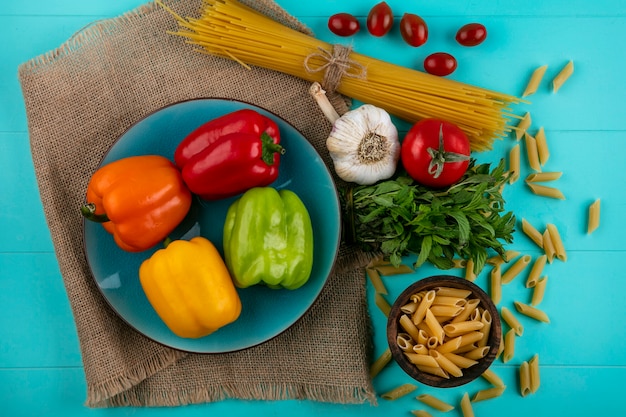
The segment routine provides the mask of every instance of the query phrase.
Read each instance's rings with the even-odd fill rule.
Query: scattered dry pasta
[[[520,175],[521,164],[520,159],[520,147],[518,143],[511,148],[509,152],[509,184],[513,184],[519,179]]]
[[[535,261],[527,278],[526,284],[526,288],[531,288],[536,286],[538,280],[539,280],[545,266],[547,260],[547,256],[545,254],[538,257]]]
[[[366,274],[370,280],[371,283],[376,293],[387,295],[388,292],[381,278],[380,273],[376,269],[372,268],[366,268]]]
[[[561,239],[560,233],[556,225],[552,224],[547,224],[547,229],[549,232],[550,238],[552,242],[555,252],[556,257],[560,260],[564,262],[567,260],[567,255],[562,238]]]
[[[525,255],[521,257],[506,270],[502,275],[501,280],[502,284],[508,284],[524,270],[530,263],[533,258],[529,255]]]
[[[550,153],[547,142],[544,128],[540,127],[535,136],[539,160],[541,165],[544,166],[547,162],[549,158]]]
[[[544,311],[539,309],[515,300],[514,304],[518,312],[536,320],[547,323],[551,322],[548,316]]]
[[[525,114],[515,128],[515,132],[516,138],[519,141],[524,135],[532,123],[532,118],[529,112],[526,112]]]
[[[524,97],[534,94],[537,90],[544,75],[548,67],[546,64],[535,69],[532,74],[530,78],[522,95]]]
[[[558,179],[562,176],[562,172],[542,172],[538,173],[533,173],[529,174],[526,178],[526,182],[543,182],[554,181]]]
[[[468,392],[464,393],[460,402],[460,406],[462,413],[463,417],[473,417],[475,416],[468,393],[466,393]]]
[[[522,336],[524,329],[522,325],[512,312],[506,307],[501,307],[501,317],[507,324],[518,336]]]
[[[529,365],[527,361],[523,361],[520,366],[518,372],[519,372],[520,394],[524,397],[531,393],[530,378],[530,374]]]
[[[543,237],[541,233],[530,223],[526,219],[522,218],[522,230],[539,248],[543,248]]]
[[[439,411],[445,412],[449,412],[455,408],[454,406],[436,397],[429,394],[423,394],[416,397],[417,400]]]
[[[417,386],[409,383],[406,383],[392,389],[381,394],[381,398],[392,401],[402,397],[409,394],[417,389]]]
[[[566,199],[564,194],[558,188],[541,185],[531,182],[526,181],[526,183],[533,193],[540,196],[557,199],[564,200]]]
[[[530,389],[532,393],[536,393],[540,386],[540,380],[539,359],[539,355],[535,354],[528,362],[529,366]]]
[[[496,398],[502,395],[506,388],[503,384],[502,386],[498,386],[486,389],[481,390],[476,393],[470,402],[477,402],[491,399]]]
[[[537,283],[534,288],[531,303],[531,305],[535,306],[541,303],[544,297],[547,282],[549,277],[545,276],[544,276],[537,281]]]
[[[587,233],[591,233],[595,231],[599,227],[600,221],[600,211],[601,213],[600,199],[596,199],[589,207],[588,212],[588,216]]]
[[[530,168],[537,172],[541,172],[542,168],[541,167],[536,140],[535,138],[526,132],[525,132],[524,136],[525,142],[528,161]]]
[[[389,348],[387,348],[372,364],[370,368],[370,377],[373,378],[377,376],[391,361],[392,357],[391,352]]]
[[[570,60],[563,68],[555,77],[552,82],[553,88],[553,92],[557,92],[562,86],[570,77],[574,71],[574,66],[573,61]]]

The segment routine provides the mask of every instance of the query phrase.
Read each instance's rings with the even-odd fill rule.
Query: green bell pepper
[[[313,262],[313,231],[309,214],[301,199],[291,190],[277,190],[270,187],[256,187],[247,191],[229,207],[225,221],[223,235],[224,258],[236,286],[243,288],[262,283],[273,289],[284,288],[292,290],[300,287],[307,282],[311,274]]]

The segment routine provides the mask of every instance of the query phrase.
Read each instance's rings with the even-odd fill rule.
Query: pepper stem
[[[285,148],[279,144],[274,142],[273,138],[264,131],[261,136],[262,146],[262,155],[261,159],[268,165],[270,166],[274,164],[274,154],[278,153],[282,155],[286,152]]]
[[[445,163],[460,162],[468,160],[470,156],[453,152],[446,152],[444,148],[443,123],[442,123],[439,130],[438,149],[432,148],[428,148],[427,151],[431,157],[431,161],[428,168],[428,173],[434,176],[432,177],[437,179],[443,171]]]
[[[87,220],[99,223],[104,223],[110,221],[110,220],[106,214],[95,214],[96,209],[96,205],[93,203],[86,203],[81,208],[81,213]]]
[[[309,89],[309,94],[313,97],[323,113],[332,124],[341,117],[330,102],[319,82],[314,82]]]

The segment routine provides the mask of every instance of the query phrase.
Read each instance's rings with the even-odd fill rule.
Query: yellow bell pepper
[[[142,287],[149,301],[159,316],[172,332],[182,338],[197,338],[205,336],[234,321],[239,317],[241,310],[241,302],[226,265],[214,245],[205,237],[195,237],[188,241],[182,240],[175,240],[156,252],[140,265],[139,276]]]

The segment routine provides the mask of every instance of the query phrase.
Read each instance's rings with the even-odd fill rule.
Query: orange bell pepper
[[[96,171],[89,182],[86,195],[87,203],[81,209],[82,214],[89,220],[101,222],[105,230],[112,234],[117,245],[125,251],[138,252],[146,250],[165,240],[187,214],[191,206],[192,196],[182,180],[180,172],[169,159],[156,155],[144,155],[124,158],[105,165]]]

